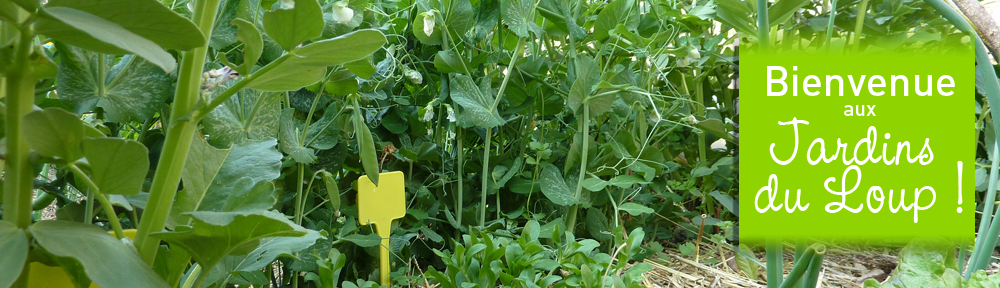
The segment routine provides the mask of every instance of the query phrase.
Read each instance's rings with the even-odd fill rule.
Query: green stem
[[[491,144],[492,134],[492,128],[487,128],[486,136],[485,140],[483,156],[482,188],[481,193],[480,214],[479,221],[479,226],[485,226],[486,210],[486,198],[488,193],[489,167],[489,153]]]
[[[989,233],[984,233],[989,230],[990,225],[993,221],[994,204],[996,197],[996,183],[998,179],[998,169],[1000,169],[1000,143],[995,143],[993,155],[994,155],[989,175],[988,186],[985,197],[983,200],[984,207],[983,212],[974,246],[965,275],[966,279],[970,278],[972,273],[976,270],[975,268],[980,260],[979,254],[983,254],[983,242],[984,244]],[[989,254],[992,254],[993,249],[989,249]]]
[[[777,288],[782,285],[783,275],[783,268],[782,245],[780,240],[774,239],[767,239],[765,245],[767,271],[767,288]]]
[[[770,28],[768,14],[767,0],[757,0],[758,33],[759,49],[760,52],[766,52],[770,50],[770,41],[769,30]],[[868,0],[861,0],[866,1]]]
[[[454,206],[456,220],[459,226],[462,225],[464,198],[464,142],[463,133],[464,129],[459,128],[457,132],[457,144],[458,164],[457,170],[458,181],[456,205]],[[455,231],[460,234],[462,230]]]
[[[803,277],[802,281],[800,281],[802,287],[817,287],[817,284],[820,272],[822,269],[822,264],[825,252],[825,247],[821,246],[819,248],[815,248],[815,253],[811,260]]]
[[[7,140],[7,153],[6,157],[4,197],[3,202],[4,220],[11,222],[21,229],[26,229],[31,223],[32,184],[35,177],[29,158],[30,148],[27,143],[21,123],[21,119],[32,110],[34,97],[34,68],[29,62],[34,37],[30,25],[20,31],[20,36],[17,41],[14,53],[14,63],[6,70],[6,99],[7,109],[5,117]]]
[[[794,257],[794,261],[796,262],[803,258],[803,254],[804,254],[808,247],[808,246],[805,240],[801,238],[796,239],[795,251]],[[794,287],[798,288],[807,287],[815,287],[815,285],[811,286],[804,286],[805,282],[800,280],[796,283]]]
[[[868,0],[862,0],[858,7],[858,14],[853,37],[853,48],[855,52],[860,51],[860,38],[862,34],[863,24],[866,16]]]
[[[92,221],[94,216],[93,211],[94,202],[93,204],[94,192],[89,190],[86,194],[86,199],[84,203],[85,207],[84,216],[84,223],[89,225],[94,223]]]
[[[577,201],[581,201],[582,191],[582,185],[587,169],[589,149],[589,120],[590,115],[589,110],[589,102],[585,100],[581,108],[583,111],[583,117],[580,121],[580,127],[582,135],[581,142],[582,149],[581,152],[580,169],[577,181],[577,185],[574,196]],[[574,204],[571,208],[567,219],[566,226],[567,231],[573,231],[576,221],[579,208],[579,204]]]
[[[792,288],[798,280],[800,280],[812,263],[817,254],[822,254],[825,250],[821,244],[817,244],[816,246],[809,247],[803,254],[799,260],[795,262],[793,267],[788,276],[778,287],[781,288]],[[770,287],[771,281],[770,280],[771,272],[769,269],[768,274],[768,283]],[[779,270],[778,275],[780,280],[781,273]],[[821,257],[819,261],[823,261]],[[770,265],[770,258],[768,263]],[[778,245],[780,246],[780,241]]]
[[[834,27],[834,22],[837,13],[836,8],[837,4],[837,0],[831,0],[829,21],[825,38],[825,44],[828,51],[830,47],[831,38],[833,33]]]
[[[162,231],[172,206],[186,158],[198,123],[189,119],[188,121],[175,121],[167,132],[158,168],[154,176],[144,216],[140,221],[135,240],[136,247],[145,262],[151,265],[155,259],[159,246],[159,239],[153,238],[148,234]],[[170,115],[175,119],[192,112],[200,96],[201,76],[208,50],[208,40],[205,45],[183,53],[176,92]],[[206,39],[210,38],[220,0],[202,0],[196,2],[193,19]]]
[[[110,201],[100,191],[96,184],[74,163],[71,163],[65,166],[69,170],[75,175],[75,179],[78,183],[82,181],[89,189],[88,198],[88,204],[90,200],[91,195],[100,203],[106,214],[117,238],[121,239],[125,237],[118,216],[114,213],[114,209]],[[87,215],[92,217],[92,213]]]
[[[297,175],[298,179],[296,187],[295,208],[295,214],[294,218],[296,223],[297,224],[301,225],[302,218],[303,202],[303,191],[304,169],[305,165],[300,163],[297,168],[298,172]]]

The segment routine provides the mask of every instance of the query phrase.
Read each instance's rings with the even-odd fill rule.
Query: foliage
[[[734,91],[730,89],[735,36],[713,26],[715,3],[620,0],[606,2],[462,0],[373,1],[259,0],[154,1],[0,0],[0,65],[4,79],[6,159],[0,247],[33,252],[0,262],[2,275],[29,274],[22,260],[63,267],[79,286],[91,281],[112,288],[104,274],[111,264],[57,249],[71,237],[30,233],[53,223],[91,231],[112,230],[123,243],[97,237],[79,239],[80,243],[102,243],[115,253],[139,251],[120,258],[135,267],[115,276],[136,279],[156,275],[149,285],[197,287],[256,284],[370,287],[376,274],[379,237],[359,222],[353,181],[364,174],[377,184],[379,171],[403,171],[406,176],[407,216],[396,223],[389,247],[399,286],[423,282],[408,268],[412,260],[430,274],[469,273],[469,262],[455,262],[440,255],[464,255],[462,259],[487,263],[478,246],[501,252],[502,258],[488,258],[502,269],[484,274],[480,286],[558,283],[569,286],[635,285],[645,265],[625,266],[652,253],[641,241],[695,236],[692,218],[731,236],[737,185]],[[54,201],[58,221],[32,221],[29,212]],[[42,173],[37,206],[31,195],[41,169]],[[126,228],[138,228],[134,243],[123,236]],[[570,275],[542,273],[555,268]],[[0,282],[1,287],[25,284]]]

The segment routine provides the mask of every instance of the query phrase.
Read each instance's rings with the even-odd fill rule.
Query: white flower
[[[286,9],[293,9],[295,5],[295,1],[293,0],[279,0],[279,3],[280,1],[282,7]]]
[[[699,50],[696,48],[692,47],[689,51],[688,55],[687,57],[692,59],[693,60],[697,60],[701,58],[701,56]]]
[[[425,11],[423,20],[424,24],[423,32],[429,37],[433,34],[435,26],[435,18],[434,14],[437,10],[432,10],[427,12],[426,13]]]
[[[404,77],[408,79],[411,83],[415,85],[419,85],[422,84],[422,75],[417,71],[404,67]]]
[[[432,106],[433,102],[430,102],[425,108],[425,112],[422,119],[423,122],[429,122],[433,120],[434,114],[434,107]]]
[[[337,22],[342,24],[350,22],[354,18],[354,13],[353,9],[349,8],[346,1],[337,1],[333,6],[333,19]]]
[[[447,119],[451,122],[456,122],[457,120],[455,116],[455,113],[451,106],[448,104],[444,104],[446,108],[447,114]]]

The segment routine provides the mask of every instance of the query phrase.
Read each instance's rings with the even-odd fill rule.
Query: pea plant
[[[702,235],[720,242],[735,240],[737,180],[736,90],[733,84],[735,34],[730,33],[728,2],[656,0],[571,1],[559,0],[0,0],[0,95],[3,99],[3,202],[0,226],[0,287],[37,287],[33,273],[65,273],[68,285],[112,287],[377,287],[380,238],[367,223],[359,223],[354,181],[364,174],[377,185],[380,172],[401,171],[405,174],[406,216],[393,223],[389,246],[393,285],[496,286],[636,287],[649,265],[635,264],[663,248],[656,240],[701,241]],[[477,275],[475,280],[457,281],[457,275]]]

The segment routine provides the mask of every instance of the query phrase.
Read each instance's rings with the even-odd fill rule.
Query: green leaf
[[[725,208],[732,213],[738,217],[739,216],[738,211],[734,209],[736,204],[734,199],[731,196],[724,194],[717,190],[710,192],[709,195],[711,196]]]
[[[263,92],[252,89],[242,89],[208,114],[202,122],[205,134],[209,134],[212,144],[224,147],[242,143],[248,140],[258,141],[277,136],[279,129],[280,94]]]
[[[248,75],[252,72],[254,64],[256,64],[262,54],[263,46],[263,40],[261,34],[253,24],[243,19],[234,19],[231,24],[238,27],[237,38],[244,44],[243,49],[243,55],[244,61],[242,65],[238,67],[238,72],[243,75]]]
[[[385,37],[380,31],[368,29],[357,31],[334,38],[311,43],[295,51],[295,55],[286,54],[283,61],[276,60],[265,67],[275,65],[259,75],[255,75],[253,80],[246,87],[269,91],[280,91],[295,90],[317,82],[321,81],[325,75],[327,66],[338,65],[362,59],[381,47],[386,41]]]
[[[35,25],[38,33],[48,36],[56,40],[89,50],[106,54],[125,54],[130,53],[138,55],[159,67],[166,72],[172,72],[176,67],[176,62],[173,57],[157,44],[122,27],[115,23],[110,22],[92,14],[71,8],[61,7],[53,7],[44,10],[45,12]]]
[[[594,39],[600,41],[609,37],[609,31],[616,29],[617,25],[622,24],[630,31],[635,30],[639,24],[639,7],[635,5],[635,0],[615,0],[609,4],[599,13],[593,29],[593,35]]]
[[[211,212],[199,211],[185,213],[193,219],[192,226],[179,226],[173,231],[153,233],[151,235],[189,252],[194,260],[207,269],[211,269],[226,256],[235,253],[247,253],[258,247],[261,240],[265,238],[276,237],[299,237],[307,234],[308,230],[287,220],[285,215],[270,210],[262,213],[254,212]]]
[[[362,112],[361,108],[357,106],[357,102],[355,102],[356,106],[352,117],[357,140],[358,149],[361,154],[360,156],[365,174],[368,176],[369,180],[377,186],[380,171],[378,160],[376,153],[376,147],[370,131],[361,114]]]
[[[273,237],[261,239],[259,245],[249,253],[244,255],[234,255],[226,256],[219,267],[224,267],[227,273],[238,271],[249,272],[259,270],[265,268],[279,257],[294,257],[294,253],[298,252],[310,247],[319,239],[324,238],[318,231],[308,230],[306,235],[299,237]]]
[[[594,90],[594,86],[600,83],[601,75],[601,68],[597,62],[591,57],[578,57],[576,64],[576,79],[572,86],[566,103],[567,107],[576,114],[582,115],[580,108],[584,102],[588,102]],[[590,117],[596,117],[610,108],[610,105],[603,105],[604,100],[599,103],[595,103],[591,105],[590,112]]]
[[[710,175],[718,169],[714,167],[699,166],[692,170],[691,175],[693,177],[701,177]]]
[[[136,195],[141,191],[144,180],[149,168],[148,150],[142,143],[132,140],[116,138],[87,138],[82,141],[82,152],[89,162],[91,178],[103,194]]]
[[[315,0],[294,0],[294,7],[290,9],[278,9],[266,12],[263,17],[264,29],[268,36],[281,46],[284,50],[289,51],[294,50],[296,46],[308,40],[321,36],[325,22],[324,22],[321,8],[319,3]]]
[[[81,155],[79,144],[84,137],[84,125],[77,115],[55,107],[47,108],[42,111],[33,111],[26,115],[22,124],[23,129],[32,133],[25,133],[26,140],[33,150],[46,157],[60,158],[67,162],[77,160]]]
[[[46,7],[67,7],[89,13],[119,25],[137,35],[150,40],[166,49],[189,50],[205,45],[206,41],[205,37],[194,23],[187,18],[176,13],[156,0],[51,0],[47,2]]]
[[[277,142],[274,138],[256,142],[247,142],[235,145],[230,149],[218,149],[211,146],[199,136],[195,135],[187,156],[190,159],[199,159],[199,161],[187,161],[181,174],[185,189],[178,192],[168,220],[168,227],[186,224],[188,220],[184,213],[195,211],[210,211],[243,210],[247,209],[233,209],[231,204],[226,208],[232,197],[243,197],[247,195],[259,195],[264,192],[273,193],[273,191],[255,190],[265,188],[257,186],[275,180],[279,175],[282,155],[275,147]],[[263,198],[254,198],[260,200],[258,208],[265,209],[274,203],[273,199]]]
[[[459,125],[466,128],[474,126],[484,128],[490,128],[503,125],[505,121],[493,105],[495,99],[491,92],[484,91],[475,85],[473,81],[469,76],[452,74],[450,84],[450,98],[463,109],[457,111],[459,119]]]
[[[754,12],[745,1],[735,0],[715,0],[717,4],[716,11],[716,15],[715,19],[727,26],[735,28],[739,32],[752,38],[756,38],[757,30],[755,22],[756,21],[749,16],[756,13]]]
[[[351,242],[361,247],[375,247],[381,244],[382,239],[379,235],[375,234],[351,234],[340,239],[346,241]]]
[[[975,272],[969,280],[967,288],[981,288],[1000,287],[1000,274],[987,275],[986,271],[980,270]]]
[[[121,123],[132,121],[143,121],[150,118],[161,109],[174,90],[172,77],[162,71],[146,60],[129,55],[122,57],[120,61],[112,65],[114,56],[102,56],[97,53],[62,44],[57,42],[56,46],[60,54],[59,73],[57,77],[57,95],[78,114],[90,113],[99,107],[105,111],[109,121]]]
[[[269,181],[264,181],[254,182],[250,177],[245,177],[238,179],[219,210],[217,211],[224,212],[262,212],[271,209],[276,202],[274,184]],[[211,207],[206,205],[206,208]]]
[[[624,211],[628,213],[633,216],[639,216],[643,214],[650,214],[654,212],[654,210],[650,208],[640,204],[633,202],[627,202],[619,205],[618,210]]]
[[[50,253],[56,256],[70,258],[80,264],[88,277],[96,284],[106,288],[153,287],[170,287],[167,283],[139,258],[135,250],[96,226],[73,222],[61,221],[41,221],[34,224],[29,228],[34,239]]]
[[[0,251],[5,251],[3,257],[0,257],[0,287],[10,287],[13,283],[20,275],[28,255],[29,247],[28,238],[24,230],[19,229],[16,225],[7,221],[0,220]]]
[[[958,269],[954,246],[945,241],[925,240],[913,240],[900,251],[898,258],[899,264],[890,276],[889,280],[882,285],[883,288],[922,287],[962,287],[964,281]]]
[[[463,63],[464,59],[461,55],[449,49],[440,51],[436,54],[434,61],[434,66],[440,71],[438,72],[447,73],[458,72],[466,75],[470,75],[470,72],[466,69],[469,64]]]
[[[609,241],[612,239],[612,235],[608,233],[609,229],[609,221],[606,215],[599,209],[592,208],[587,210],[585,226],[591,237],[601,242]]]
[[[546,26],[546,31],[555,36],[560,35],[569,35],[577,39],[582,39],[588,35],[577,23],[573,18],[569,0],[555,0],[551,1],[538,1],[537,11],[545,18],[552,22],[552,25],[555,31],[550,30]]]
[[[359,78],[363,79],[367,79],[372,77],[377,71],[376,67],[373,66],[371,62],[371,58],[372,57],[368,56],[361,59],[343,64],[344,68],[348,69],[352,73]]]
[[[295,108],[286,108],[281,111],[281,127],[279,135],[281,150],[291,156],[297,163],[306,164],[312,164],[316,159],[315,153],[313,149],[304,147],[299,138],[302,133],[303,128],[294,117]]]
[[[773,27],[783,23],[789,19],[801,8],[810,3],[810,0],[784,0],[782,1],[775,1],[775,3],[768,8],[769,25]]]
[[[334,105],[336,104],[331,104],[326,108],[322,117],[318,120],[310,125],[306,135],[306,140],[305,145],[319,150],[325,150],[333,148],[339,142],[340,127],[336,120],[340,114],[339,108]]]
[[[541,28],[536,25],[533,17],[530,17],[534,2],[529,0],[513,0],[509,1],[501,1],[501,11],[503,21],[512,32],[519,37],[524,38],[530,37],[529,31],[540,32]]]
[[[544,195],[555,204],[561,206],[568,206],[576,204],[579,202],[568,187],[560,172],[560,170],[551,164],[546,164],[539,177],[541,189]]]
[[[746,256],[744,254],[751,256],[754,255],[753,251],[744,243],[740,243],[738,248],[741,253],[736,253],[735,260],[740,271],[744,273],[747,277],[753,280],[758,279],[760,266],[754,261],[750,259]]]

